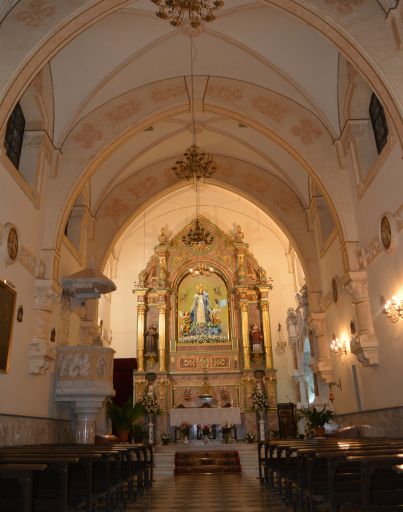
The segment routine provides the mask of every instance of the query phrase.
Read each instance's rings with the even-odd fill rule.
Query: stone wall
[[[71,432],[71,424],[69,420],[63,420],[35,417],[31,417],[15,415],[0,415],[0,446],[21,445],[29,444],[52,443],[68,443],[73,442],[74,437]]]
[[[336,422],[340,424],[340,428],[353,425],[362,427],[359,430],[362,435],[374,436],[397,437],[403,437],[403,407],[398,407],[394,408],[379,409],[338,415],[335,418]]]

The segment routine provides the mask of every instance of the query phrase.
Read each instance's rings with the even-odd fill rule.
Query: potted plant
[[[254,432],[250,431],[245,434],[245,441],[248,443],[253,443],[256,439],[256,434]]]
[[[183,437],[183,442],[186,444],[190,443],[189,442],[189,437],[191,426],[191,424],[187,422],[182,422],[179,428]]]
[[[132,401],[130,399],[121,406],[110,399],[107,403],[107,413],[121,442],[127,442],[130,429],[132,428],[133,424],[140,416],[144,415],[144,409],[141,403],[137,403],[133,405]]]
[[[211,433],[211,429],[210,425],[206,424],[207,425],[202,425],[199,427],[201,431],[203,438],[204,445],[205,443],[206,445],[208,441],[208,437]]]
[[[233,427],[233,425],[229,424],[226,422],[225,424],[221,425],[221,430],[223,434],[223,438],[225,443],[228,443],[230,439],[231,434]]]
[[[301,409],[300,412],[306,420],[309,430],[314,431],[316,437],[323,437],[325,433],[324,425],[334,418],[334,414],[332,410],[326,409],[326,403],[321,410],[316,409],[316,407]]]
[[[163,433],[160,435],[161,439],[163,445],[168,445],[170,438],[169,434]]]

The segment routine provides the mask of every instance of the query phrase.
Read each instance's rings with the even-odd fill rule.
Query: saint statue
[[[252,346],[252,351],[255,352],[262,352],[263,350],[262,343],[263,341],[263,337],[258,326],[256,322],[254,322],[251,326],[250,324],[249,336],[250,342]]]
[[[194,299],[193,304],[191,308],[190,315],[192,332],[193,330],[197,333],[206,331],[208,327],[211,323],[211,309],[209,304],[209,300],[208,293],[202,286],[198,286],[197,290],[197,294],[194,295]]]
[[[145,345],[146,353],[156,353],[158,344],[158,328],[156,324],[152,324],[147,330],[145,334]]]

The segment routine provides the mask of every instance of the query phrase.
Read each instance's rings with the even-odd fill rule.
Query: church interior
[[[291,438],[311,444],[308,412],[329,412],[324,441],[331,444],[340,432],[361,440],[358,455],[378,440],[398,446],[403,437],[403,193],[403,4],[402,0],[4,0],[0,1],[0,504],[9,451],[25,447],[89,445],[117,434],[110,404],[143,403],[144,447],[135,450],[144,467],[136,486],[151,487],[154,464],[156,484],[164,438],[184,454],[193,449],[252,446],[257,482],[245,487],[245,502],[278,485],[280,495],[254,506],[227,504],[232,511],[285,510],[296,494],[297,510],[320,510],[297,492],[281,496],[281,469],[271,470],[268,444]],[[397,501],[382,510],[400,510],[403,502],[403,478],[399,475]],[[169,483],[165,493],[186,498],[186,490]],[[147,508],[139,500],[136,510],[167,510],[163,502]],[[210,475],[210,484],[218,493],[226,484]],[[116,510],[112,490],[103,510]]]

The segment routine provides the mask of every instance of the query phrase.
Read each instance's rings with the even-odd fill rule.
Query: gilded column
[[[160,371],[165,372],[166,370],[166,349],[165,351],[166,343],[166,304],[161,304],[159,307],[159,339],[158,337],[159,363]]]
[[[270,314],[269,313],[269,302],[267,301],[261,303],[262,318],[263,330],[264,342],[265,346],[266,368],[270,369],[274,368],[273,367],[272,342],[271,337]]]
[[[145,304],[140,302],[137,307],[137,360],[138,372],[144,372],[144,336]]]
[[[241,315],[242,337],[242,341],[244,360],[244,369],[250,369],[250,360],[249,341],[249,337],[248,314],[248,305],[247,301],[241,301]]]

